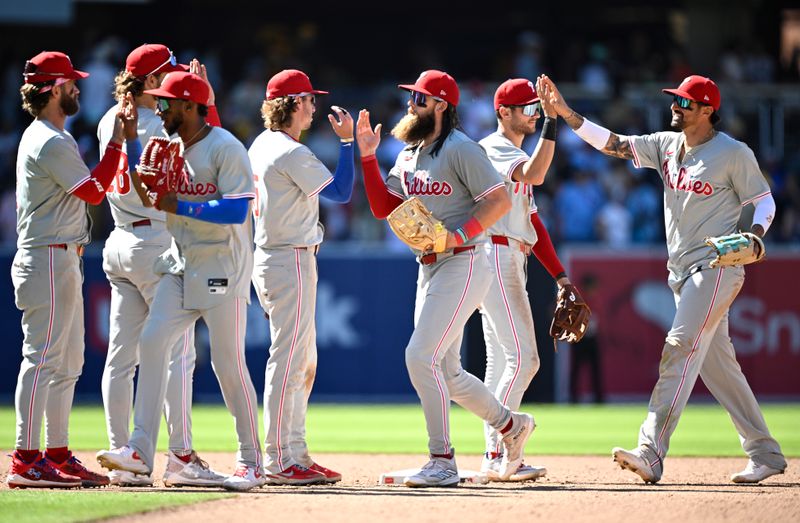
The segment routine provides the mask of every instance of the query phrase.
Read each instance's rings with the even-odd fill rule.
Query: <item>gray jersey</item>
[[[113,183],[109,187],[106,195],[114,222],[116,226],[124,226],[145,219],[160,221],[166,221],[165,213],[152,207],[144,207],[136,191],[132,188],[130,176],[128,172],[128,164],[126,144],[122,144],[124,153],[120,159],[120,164]],[[154,111],[146,107],[139,106],[137,132],[143,149],[151,136],[167,136],[161,120]],[[100,147],[100,157],[104,155],[106,147],[112,136],[117,109],[115,105],[107,111],[98,124],[97,135]]]
[[[399,155],[387,178],[387,187],[390,192],[401,198],[406,199],[412,196],[417,196],[437,219],[441,220],[449,231],[453,231],[465,223],[470,217],[474,204],[492,191],[503,186],[503,181],[490,162],[483,148],[460,131],[453,129],[435,158],[430,153],[432,146],[422,147],[406,147]],[[485,234],[482,233],[468,241],[466,245],[480,244],[485,241]]]
[[[215,224],[183,216],[168,214],[167,225],[178,247],[184,266],[184,309],[210,309],[226,297],[232,295],[249,299],[253,259],[251,226],[249,219],[242,224]],[[185,167],[189,176],[189,183],[179,185],[177,193],[180,200],[196,202],[204,202],[217,199],[254,198],[254,188],[246,149],[231,133],[219,127],[214,127],[207,136],[185,150]]]
[[[515,169],[529,160],[528,154],[520,148],[515,146],[508,138],[498,131],[482,139],[479,143],[485,150],[494,168],[503,179],[512,202],[512,209],[487,229],[488,234],[506,236],[530,245],[536,244],[537,239],[536,232],[530,221],[530,214],[536,212],[532,185],[514,181],[512,175]]]
[[[317,245],[323,240],[323,227],[319,219],[319,193],[333,181],[332,174],[308,147],[298,142],[284,132],[267,130],[257,137],[248,152],[255,181],[257,197],[254,208],[255,224],[255,244],[262,248],[296,247]]]
[[[654,134],[628,137],[634,156],[633,162],[636,167],[649,167],[658,171],[664,183],[664,202],[666,233],[669,256],[668,267],[674,280],[682,280],[695,266],[704,265],[715,257],[712,250],[704,243],[704,238],[734,233],[743,206],[770,193],[770,188],[760,170],[754,155],[748,146],[719,131],[714,138],[685,152],[682,164],[678,158],[685,140],[682,132],[659,132]]]
[[[18,249],[60,244],[85,244],[89,242],[89,225],[86,202],[70,194],[92,176],[81,157],[76,142],[69,132],[59,130],[47,121],[37,119],[30,124],[23,134],[19,146],[16,169],[17,183],[16,189]]]

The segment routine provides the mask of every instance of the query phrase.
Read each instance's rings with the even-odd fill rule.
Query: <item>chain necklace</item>
[[[206,122],[193,136],[184,142],[184,148],[188,148],[189,146],[193,144],[194,140],[210,125]]]

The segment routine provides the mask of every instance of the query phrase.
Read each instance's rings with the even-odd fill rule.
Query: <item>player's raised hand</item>
[[[127,140],[135,140],[138,136],[137,128],[138,120],[138,110],[132,94],[129,91],[126,95],[125,99],[120,102],[120,109],[116,115],[122,120],[125,138]]]
[[[566,103],[553,81],[546,75],[541,75],[537,80],[537,84],[538,86],[541,80],[542,88],[547,90],[547,95],[549,103],[554,111],[563,118],[569,116],[572,111],[570,107]]]
[[[342,139],[352,140],[353,136],[353,129],[354,125],[352,116],[344,108],[337,106],[330,106],[334,114],[328,114],[328,119],[334,131],[339,138]]]
[[[356,126],[356,138],[359,146],[359,150],[362,157],[373,155],[376,151],[380,142],[380,132],[383,124],[377,124],[375,128],[372,128],[369,117],[369,111],[362,109],[359,114]]]
[[[551,118],[557,118],[558,114],[556,113],[551,101],[551,89],[543,80],[543,75],[540,75],[536,81],[536,91],[539,97],[541,104],[544,116]]]
[[[209,96],[207,106],[211,106],[215,105],[215,94],[213,88],[208,79],[206,67],[204,64],[200,63],[198,59],[194,57],[191,61],[189,65],[189,72],[197,75],[201,77],[207,84],[209,88]]]

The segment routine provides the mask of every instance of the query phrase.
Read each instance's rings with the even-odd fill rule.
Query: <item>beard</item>
[[[405,115],[395,126],[391,132],[394,137],[407,144],[415,144],[420,142],[426,137],[433,133],[435,129],[435,118],[433,112],[423,116],[410,113]]]
[[[80,106],[77,96],[73,97],[68,96],[63,90],[59,100],[60,107],[66,116],[72,116],[76,114],[79,110]]]
[[[170,136],[176,133],[180,127],[183,123],[183,119],[181,115],[176,114],[168,121],[163,121],[164,128]]]
[[[536,133],[536,124],[530,125],[526,122],[512,122],[510,126],[510,130],[514,133],[520,134],[526,136]]]
[[[680,115],[673,115],[670,124],[671,129],[675,131],[682,131],[685,126],[685,118]]]

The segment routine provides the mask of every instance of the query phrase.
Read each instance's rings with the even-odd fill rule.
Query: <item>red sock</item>
[[[431,454],[431,457],[438,458],[452,459],[453,457],[453,452],[446,454]]]
[[[185,455],[181,455],[173,451],[173,454],[184,463],[189,463],[191,460],[191,452]]]
[[[511,429],[513,425],[513,418],[514,417],[510,418],[506,426],[502,429],[500,431],[501,434],[505,434],[509,432]]]
[[[40,454],[39,449],[25,450],[21,449],[17,449],[16,452],[20,459],[26,463],[31,463],[38,458],[39,454]]]
[[[46,453],[47,457],[52,461],[58,463],[62,463],[69,458],[70,454],[68,447],[60,447],[56,448],[47,448]]]

